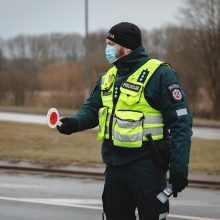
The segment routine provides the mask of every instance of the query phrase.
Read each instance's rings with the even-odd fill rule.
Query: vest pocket
[[[130,111],[116,111],[114,117],[113,116],[112,136],[113,142],[115,146],[130,148],[138,148],[142,146],[143,129],[143,125],[144,115],[142,112]]]
[[[140,90],[138,91],[134,91],[126,89],[122,87],[120,87],[121,94],[120,95],[120,100],[124,102],[128,105],[134,105],[134,104],[139,102],[140,100],[143,88],[144,87],[140,87]]]
[[[106,128],[106,124],[108,113],[108,109],[107,107],[103,107],[99,109],[99,129],[97,138],[100,142],[101,141],[105,138]]]

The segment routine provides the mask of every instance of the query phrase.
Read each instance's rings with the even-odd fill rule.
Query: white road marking
[[[172,215],[168,215],[168,217],[175,218],[183,219],[188,220],[220,220],[220,219],[209,218],[199,217],[190,216],[178,215],[170,214]]]
[[[51,203],[52,201],[52,203],[69,204],[74,204],[91,205],[102,205],[102,201],[99,199],[56,199],[58,198],[54,199],[50,198],[49,199],[41,198],[37,198],[33,200],[37,201],[41,201]]]
[[[46,125],[47,124],[47,120],[46,115],[29,114],[21,113],[16,113],[4,112],[0,112],[0,120],[5,121],[13,121],[17,122],[32,123],[42,124]]]
[[[4,197],[0,197],[0,200],[14,201],[17,202],[34,203],[39,204],[56,205],[58,206],[75,207],[82,208],[93,209],[102,210],[102,207],[96,206],[91,203],[88,203],[91,205],[85,205],[74,203],[74,201],[70,203],[61,201],[58,200],[60,199],[55,199],[49,200],[51,199],[47,199],[29,198],[18,198]]]
[[[0,188],[31,188],[29,189],[38,188],[36,189],[42,188],[46,188],[44,186],[34,185],[20,184],[16,184],[4,183],[0,183]]]
[[[219,207],[220,209],[220,204],[212,203],[205,203],[198,201],[172,201],[170,202],[172,206],[188,206],[193,207],[191,206],[198,207]]]
[[[98,210],[102,210],[102,203],[100,199],[62,199],[64,198],[59,199],[41,198],[20,198],[4,197],[0,197],[0,200],[2,200],[18,202],[32,203],[39,204],[54,205],[68,207],[72,207],[81,208]],[[169,214],[168,217],[171,218],[175,218],[187,220],[220,220],[220,219],[211,218],[197,217],[193,216],[177,215],[173,214]]]

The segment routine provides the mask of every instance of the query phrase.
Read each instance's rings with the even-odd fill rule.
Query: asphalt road
[[[36,175],[9,173],[0,172],[0,220],[57,220],[101,220],[102,207],[101,200],[100,200],[103,187],[103,181],[88,179],[81,179],[66,177],[62,177],[42,175]],[[220,190],[192,188],[188,188],[176,199],[171,198],[171,208],[168,220],[185,220],[189,219],[194,220],[220,220]]]

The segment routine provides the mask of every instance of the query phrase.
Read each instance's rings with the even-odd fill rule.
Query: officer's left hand
[[[169,181],[172,185],[173,193],[173,197],[177,197],[178,193],[182,191],[188,184],[188,180],[186,178],[180,177],[171,176]]]

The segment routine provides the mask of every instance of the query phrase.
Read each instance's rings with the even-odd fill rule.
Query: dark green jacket
[[[147,100],[152,107],[162,112],[165,126],[164,133],[165,138],[161,141],[156,141],[162,157],[170,161],[170,169],[171,175],[187,177],[192,131],[192,116],[188,109],[185,97],[179,80],[174,70],[165,65],[161,65],[152,76],[145,89],[144,93]],[[144,143],[142,148],[134,149],[115,147],[111,140],[105,140],[102,145],[102,155],[104,163],[115,166],[125,164],[135,160],[147,157],[151,159],[152,153],[147,142]],[[101,77],[100,77],[90,97],[86,101],[80,110],[73,116],[79,122],[79,131],[96,127],[98,124],[98,111],[102,106],[100,82],[101,84]],[[140,46],[128,55],[118,60],[115,64],[118,70],[115,86],[119,87],[123,81],[127,79],[131,74],[146,62],[150,58],[146,55],[144,47]],[[170,150],[170,159],[166,158]]]

